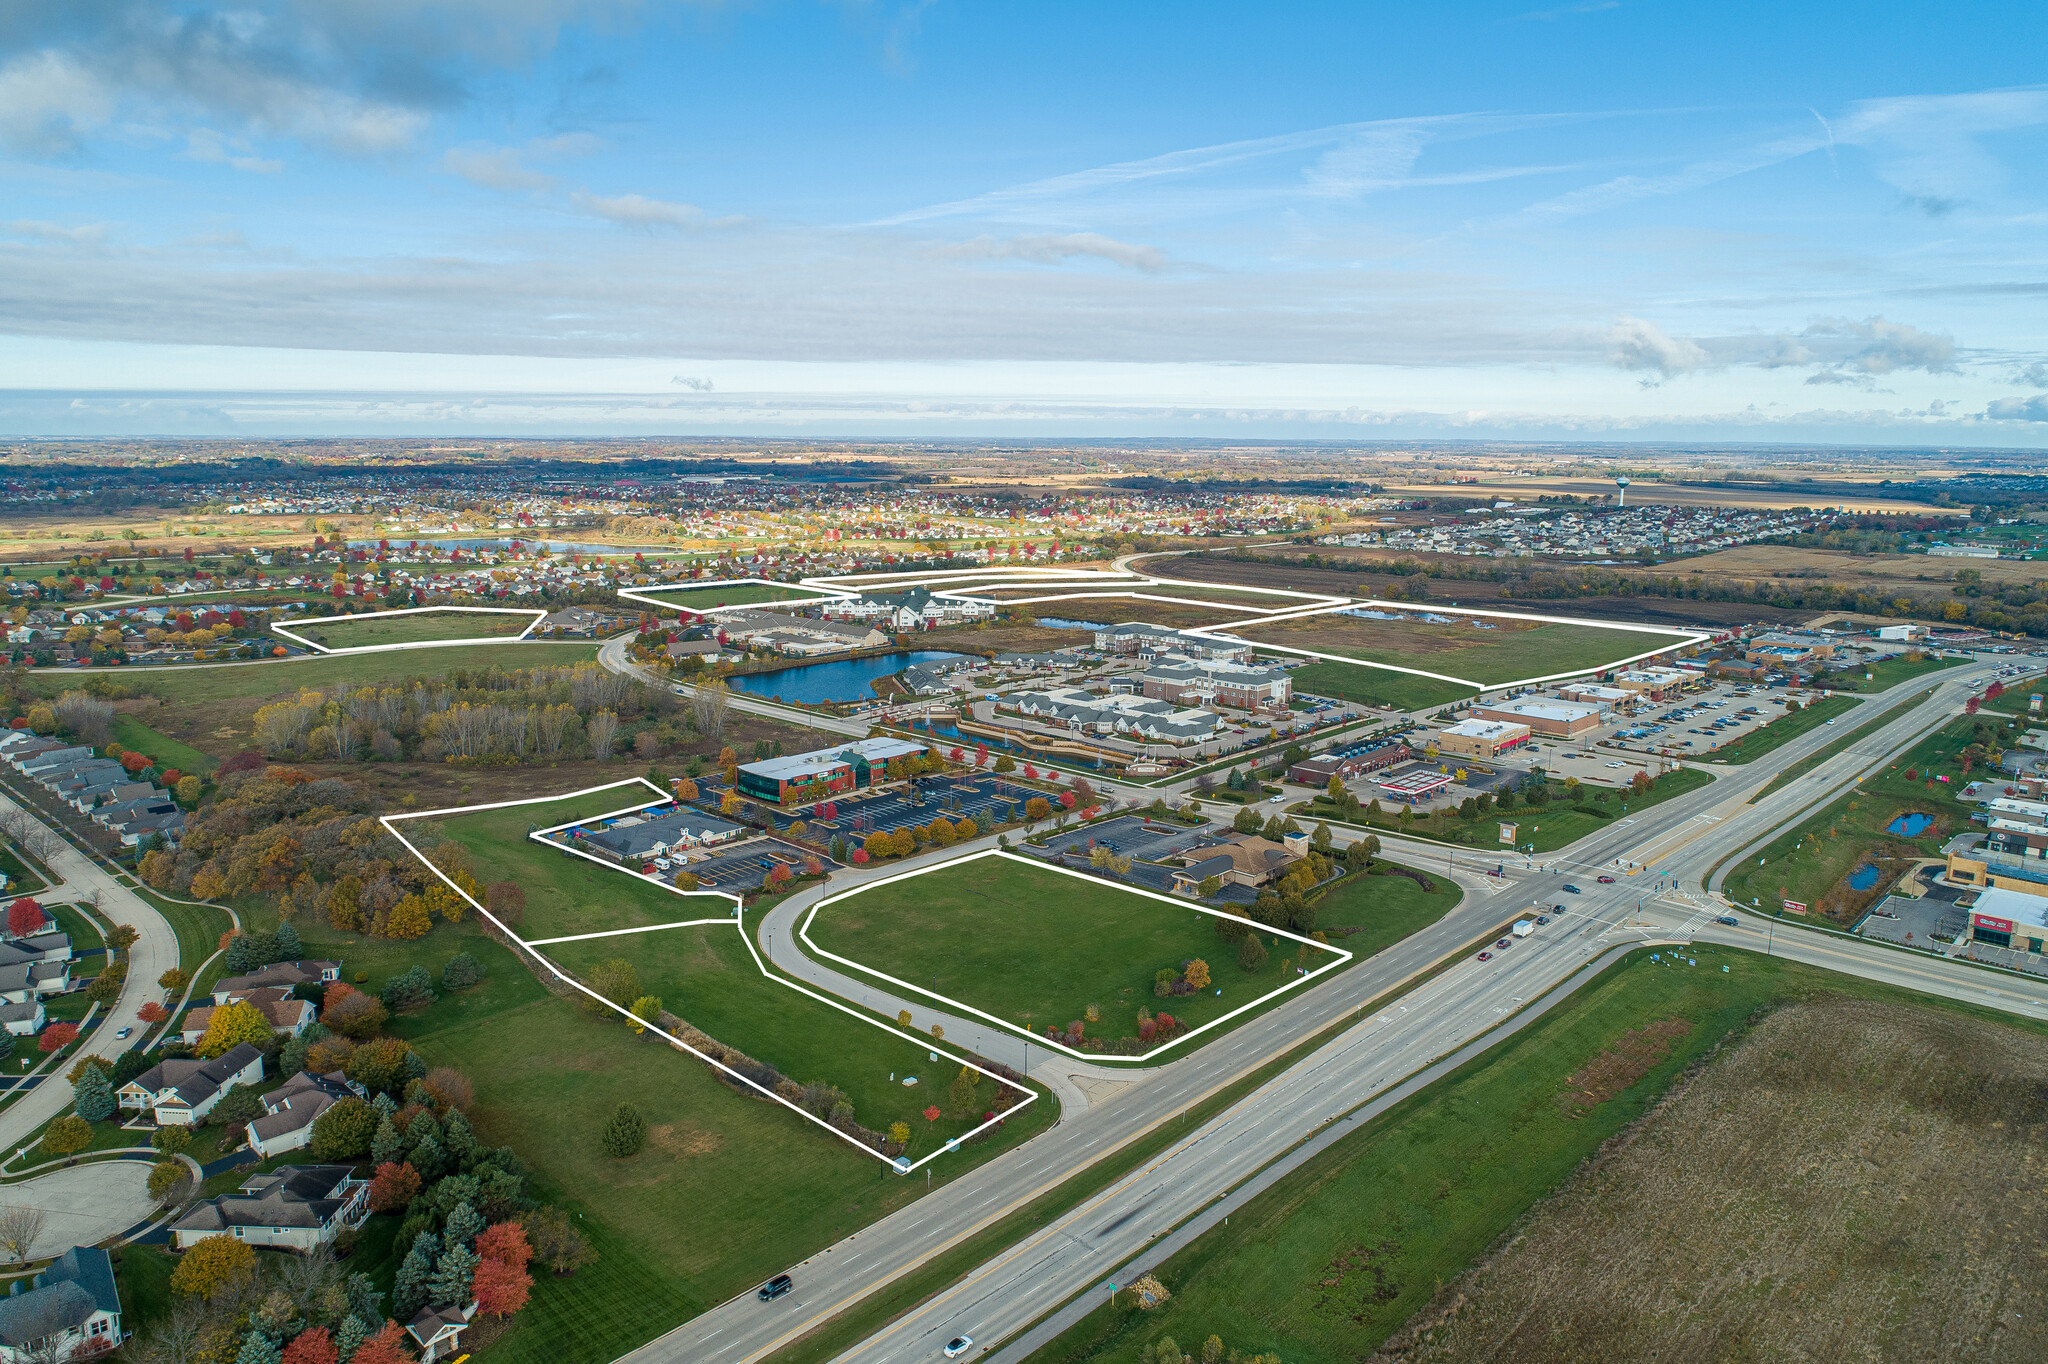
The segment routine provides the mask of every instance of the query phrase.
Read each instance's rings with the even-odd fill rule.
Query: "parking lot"
[[[1008,810],[1021,814],[1025,801],[1044,793],[985,774],[973,776],[924,777],[912,783],[915,794],[899,790],[834,801],[835,815],[832,819],[805,819],[808,837],[827,844],[837,834],[856,841],[874,833],[927,824],[940,815],[956,822],[962,818],[973,818],[979,826],[988,827],[992,812],[1001,818]],[[786,829],[802,815],[771,813],[778,829]]]
[[[1070,852],[1085,856],[1089,854],[1091,844],[1145,862],[1158,862],[1175,855],[1213,832],[1207,824],[1189,826],[1170,821],[1155,821],[1143,816],[1131,815],[1118,817],[1052,837],[1045,845],[1049,851]]]
[[[764,836],[729,845],[702,861],[674,867],[660,875],[672,882],[675,871],[684,870],[696,877],[701,888],[735,891],[751,891],[760,889],[763,876],[778,865],[788,866],[793,876],[801,873],[805,859],[816,855],[827,872],[838,868],[840,864],[782,840]]]

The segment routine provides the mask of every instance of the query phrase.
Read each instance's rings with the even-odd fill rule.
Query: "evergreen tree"
[[[294,924],[289,921],[284,921],[273,936],[269,954],[272,961],[296,961],[303,958],[303,949],[300,936]]]
[[[431,1183],[448,1172],[451,1162],[438,1138],[430,1132],[425,1139],[412,1148],[408,1159],[424,1181]]]
[[[395,1317],[410,1321],[428,1301],[434,1268],[440,1249],[440,1240],[433,1231],[419,1232],[398,1271],[392,1296],[392,1307]]]
[[[404,1055],[404,1066],[408,1077],[414,1079],[422,1078],[428,1073],[428,1067],[423,1057],[416,1051],[408,1049]]]
[[[256,946],[256,939],[246,934],[238,934],[230,940],[225,956],[225,970],[228,975],[235,976],[247,974],[266,963],[257,960],[259,952]]]
[[[340,1364],[347,1364],[370,1333],[359,1316],[352,1314],[343,1319],[336,1331],[335,1340]]]
[[[471,1245],[475,1239],[485,1228],[485,1221],[468,1202],[458,1204],[449,1214],[444,1231],[444,1242],[452,1247]]]
[[[601,1144],[607,1153],[618,1158],[630,1157],[642,1148],[645,1138],[645,1121],[630,1103],[620,1102],[601,1131]]]
[[[470,1123],[460,1110],[450,1108],[444,1127],[444,1143],[451,1156],[465,1168],[474,1162],[479,1152],[479,1147]]]
[[[97,1065],[85,1066],[79,1082],[74,1088],[74,1103],[77,1114],[89,1122],[104,1121],[114,1113],[115,1097],[106,1072]]]
[[[406,1138],[409,1146],[415,1146],[430,1136],[438,1139],[440,1135],[440,1127],[431,1109],[425,1108],[415,1115],[406,1130]]]
[[[435,1306],[460,1305],[469,1302],[473,1278],[481,1256],[467,1246],[456,1244],[446,1250],[438,1261],[429,1283],[428,1302]]]
[[[390,1118],[386,1116],[381,1118],[372,1141],[370,1156],[373,1166],[402,1160],[405,1142]]]
[[[344,1285],[350,1313],[368,1333],[372,1325],[380,1327],[384,1319],[382,1311],[383,1294],[375,1290],[369,1274],[359,1272],[349,1276]]]
[[[281,1364],[281,1354],[274,1340],[262,1330],[252,1328],[245,1336],[235,1359],[235,1364]]]
[[[373,1105],[386,1117],[390,1117],[396,1114],[399,1106],[396,1100],[387,1092],[379,1092],[372,1100]]]

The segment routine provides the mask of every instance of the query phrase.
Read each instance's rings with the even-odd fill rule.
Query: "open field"
[[[1375,1350],[1609,1140],[1643,1116],[1684,1070],[1762,1010],[1845,995],[1881,1015],[1917,1003],[1959,1037],[1975,1040],[1955,1074],[1920,1056],[1905,1060],[1905,1078],[1952,1114],[1978,1102],[1966,1077],[2024,1073],[1996,1053],[2011,1043],[2041,1050],[2044,1029],[1784,961],[1726,949],[1697,949],[1690,967],[1639,952],[1527,1029],[1308,1162],[1168,1262],[1157,1274],[1175,1297],[1151,1313],[1102,1308],[1033,1357],[1032,1364],[1136,1364],[1140,1350],[1167,1336],[1196,1356],[1211,1333],[1239,1352],[1274,1351],[1289,1364],[1356,1364]],[[1743,1136],[1735,1150],[1691,1146],[1710,1170],[1741,1182],[1720,1206],[1643,1185],[1645,1203],[1605,1202],[1595,1210],[1608,1251],[1637,1209],[1662,1208],[1672,1237],[1688,1208],[1744,1237],[1779,1243],[1770,1208],[1808,1207],[1827,1225],[1822,1192],[1864,1180],[1874,1217],[1928,1216],[1947,1181],[1915,1180],[1913,1201],[1878,1214],[1901,1193],[1863,1163],[1873,1158],[1895,1169],[1883,1130],[1846,1115],[1842,1124],[1786,1133],[1804,1159],[1784,1163]],[[1560,1240],[1533,1274],[1547,1294],[1582,1295],[1601,1277],[1646,1284],[1660,1274],[1666,1237],[1638,1242],[1637,1264],[1618,1274],[1619,1262]],[[1885,1093],[1891,1075],[1855,1069],[1857,1039],[1843,1028],[1811,1039],[1817,1063],[1839,1048],[1844,1068],[1814,1078],[1811,1088],[1832,1113],[1866,1098],[1893,1119],[1904,1106]],[[1541,1343],[1464,1357],[1504,1360],[1866,1358],[1854,1352],[1636,1351],[1574,1335],[1577,1351],[1544,1354]],[[1892,1284],[1815,1254],[1796,1265],[1797,1281],[1828,1299]],[[1826,1316],[1791,1303],[1790,1284],[1744,1278],[1732,1310],[1776,1310],[1787,1325]],[[2020,1254],[2031,1258],[2039,1231],[2031,1213],[1999,1233],[2010,1257],[1985,1266],[2018,1275]],[[2004,1152],[2006,1182],[2031,1178],[2016,1129],[1983,1131],[1984,1145]],[[1748,1180],[1738,1151],[1781,1173],[1774,1181]],[[1757,1070],[1723,1061],[1715,1065],[1739,1091]],[[1669,1316],[1644,1328],[1683,1330],[1690,1313],[1674,1301]],[[1883,1318],[1871,1307],[1845,1308],[1874,1337]],[[1931,1264],[1918,1287],[1936,1295],[1947,1287]],[[1961,1190],[1979,1220],[2000,1206]],[[1683,1182],[1687,1167],[1661,1155],[1656,1169]],[[1869,1238],[1859,1253],[1883,1259],[1891,1242]],[[2039,1106],[2032,1088],[1993,1101]],[[1958,1287],[1967,1289],[1981,1270],[1957,1264]],[[1617,1329],[1609,1316],[1587,1312],[1585,1327]],[[1639,1140],[1653,1142],[1672,1124],[1660,1117]],[[1742,1255],[1747,1244],[1720,1240],[1715,1250]],[[1901,1358],[1968,1358],[1968,1349]],[[1905,1117],[1915,1128],[1940,1119],[1937,1113]],[[1758,1142],[1778,1124],[1759,1113]],[[1768,1103],[1768,1086],[1744,1103]],[[1796,1071],[1774,1061],[1770,1075]]]
[[[635,591],[683,610],[701,612],[719,607],[750,605],[775,602],[825,600],[825,594],[794,587],[753,583],[744,583],[725,587],[649,587]]]
[[[1831,695],[1802,705],[1800,711],[1785,714],[1725,745],[1713,750],[1708,756],[1711,761],[1735,765],[1746,764],[1854,709],[1861,701],[1857,698],[1840,695]]]
[[[1403,875],[1377,870],[1390,864],[1375,862],[1375,872],[1346,879],[1326,890],[1316,904],[1318,930],[1325,932],[1333,944],[1355,953],[1360,961],[1435,923],[1459,903],[1463,894],[1454,883],[1436,880],[1434,889],[1425,891],[1417,881]]]
[[[1682,642],[1674,637],[1567,624],[1469,618],[1442,625],[1411,618],[1376,620],[1338,614],[1325,614],[1281,622],[1245,625],[1230,632],[1257,643],[1292,647],[1433,672],[1483,683],[1496,683],[1571,671],[1586,671],[1660,647],[1676,648]]]
[[[733,923],[553,945],[543,950],[557,963],[582,979],[600,962],[619,958],[633,963],[643,990],[699,1030],[773,1067],[798,1084],[829,1084],[843,1091],[859,1124],[883,1133],[900,1120],[913,1130],[907,1156],[917,1161],[978,1126],[1003,1089],[993,1078],[980,1081],[971,1110],[955,1113],[948,1092],[961,1067],[944,1059],[928,1061],[931,1038],[851,1016],[762,974]],[[1026,1108],[991,1141],[1004,1146],[1051,1123],[1058,1103],[1049,1097]],[[937,1121],[927,1120],[922,1113],[933,1104],[947,1110]],[[794,1129],[808,1125],[785,1111],[779,1115]]]
[[[1572,596],[1568,603],[1508,596],[1509,584],[1482,580],[1430,581],[1431,600],[1469,608],[1542,612],[1567,606],[1572,616],[1684,628],[1753,622],[1790,623],[1811,619],[1812,611],[1758,604],[1627,595]],[[1174,560],[1173,576],[1359,597],[1391,595],[1398,588],[1413,587],[1415,579],[1386,572],[1297,567],[1254,557],[1242,559],[1219,556],[1211,558],[1192,557]],[[1363,549],[1318,549],[1320,558],[1366,565],[1387,564],[1401,558],[1469,569],[1474,561],[1468,557]],[[1289,557],[1299,557],[1299,547],[1287,546]]]
[[[132,713],[122,713],[115,716],[114,737],[124,748],[146,754],[161,766],[175,768],[186,774],[203,775],[213,770],[218,764],[215,758],[182,741],[159,732]]]
[[[265,698],[342,682],[357,685],[487,666],[502,667],[566,666],[595,660],[598,646],[595,642],[536,641],[523,644],[515,654],[497,645],[453,646],[423,656],[403,651],[380,655],[332,657],[308,655],[290,659],[153,669],[129,668],[120,670],[124,682],[190,703],[233,698]],[[31,674],[49,695],[77,686],[76,674],[66,670]]]
[[[284,622],[297,635],[335,650],[370,648],[387,645],[517,636],[537,620],[537,616],[460,611],[437,612],[369,618],[343,616]]]
[[[1249,618],[1246,613],[1186,599],[1169,602],[1136,599],[1128,596],[1092,595],[1065,600],[1034,602],[1005,608],[1030,614],[1035,618],[1046,617],[1110,624],[1140,622],[1176,629],[1226,625]],[[1069,643],[1089,643],[1087,636],[1069,631]],[[1165,590],[1156,595],[1169,595]]]
[[[1722,888],[1731,899],[1773,913],[1784,899],[1809,905],[1812,916],[1846,929],[1916,857],[1936,857],[1947,838],[1970,827],[1970,817],[1977,807],[1962,805],[1951,795],[1966,782],[1965,757],[1973,771],[1985,768],[1981,742],[1987,739],[2009,745],[2018,734],[2002,716],[1958,717],[1780,837],[1728,873]],[[1915,839],[1888,832],[1886,827],[1904,813],[1930,814],[1935,820]],[[1878,869],[1866,886],[1853,887],[1848,879],[1866,864]],[[1800,922],[1798,915],[1786,915],[1787,922]]]
[[[1311,694],[1402,711],[1428,710],[1474,695],[1478,689],[1460,684],[1331,661],[1318,660],[1292,671],[1295,694]]]
[[[1793,1006],[1771,1016],[1614,1151],[1579,1174],[1489,1262],[1446,1289],[1439,1305],[1461,1307],[1403,1355],[1418,1364],[1605,1359],[1792,1359],[2032,1361],[2048,1356],[2048,1289],[2037,1269],[2048,1218],[2030,1162],[2048,1107],[2048,1040],[1927,1008],[1838,999]]]
[[[1654,778],[1647,794],[1593,787],[1582,788],[1575,802],[1561,779],[1549,782],[1551,798],[1543,807],[1523,803],[1511,811],[1494,810],[1466,819],[1454,809],[1435,811],[1403,823],[1399,817],[1409,809],[1403,806],[1374,815],[1369,804],[1357,821],[1378,829],[1472,845],[1491,855],[1507,852],[1498,842],[1498,825],[1504,821],[1517,823],[1519,843],[1541,853],[1561,848],[1624,817],[1624,809],[1641,810],[1702,787],[1714,779],[1711,774],[1699,768],[1683,767]],[[1302,820],[1341,818],[1337,807],[1320,794],[1308,801],[1287,807]]]
[[[1137,1012],[1165,1009],[1186,1028],[1210,1022],[1281,987],[1281,958],[1298,956],[1298,945],[1280,938],[1258,970],[1247,974],[1214,930],[1217,919],[1117,887],[1006,859],[983,858],[883,884],[822,907],[811,922],[808,936],[820,948],[1035,1032],[1066,1027],[1095,1008],[1101,1023],[1088,1023],[1087,1035],[1110,1039],[1137,1035]],[[1197,957],[1210,965],[1214,985],[1195,993],[1155,999],[1153,976]]]
[[[1729,548],[1685,560],[1680,566],[1686,576],[1742,581],[1782,578],[1826,579],[1846,587],[1884,593],[1902,589],[1920,593],[1942,583],[1954,581],[1958,570],[1975,569],[1987,584],[2018,583],[2029,584],[2042,580],[2048,573],[2041,564],[2015,560],[1933,558],[1925,555],[1877,554],[1779,545],[1748,545]]]
[[[1969,660],[1928,656],[1912,661],[1901,655],[1864,667],[1852,667],[1840,683],[1848,689],[1866,693],[1878,692],[1908,680],[1961,665]]]

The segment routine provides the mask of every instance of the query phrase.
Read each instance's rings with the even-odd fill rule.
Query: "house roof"
[[[476,1303],[463,1306],[428,1306],[415,1315],[407,1324],[406,1330],[424,1347],[451,1330],[458,1333],[467,1326],[476,1309]]]
[[[241,993],[265,987],[282,987],[288,989],[301,983],[317,983],[322,980],[324,971],[338,971],[340,962],[306,959],[272,964],[245,975],[223,979],[216,984],[216,994]]]
[[[173,1230],[215,1232],[238,1226],[316,1229],[332,1218],[346,1201],[346,1186],[354,1174],[352,1165],[289,1165],[252,1177],[236,1191],[197,1206],[173,1224]]]
[[[1200,862],[1186,869],[1191,873],[1201,871],[1203,875],[1219,874],[1226,858],[1231,869],[1263,876],[1299,859],[1299,855],[1277,843],[1256,835],[1243,834],[1226,838],[1210,848],[1190,849],[1190,855],[1210,854]]]
[[[252,1062],[260,1061],[262,1053],[251,1044],[241,1043],[218,1058],[206,1061],[183,1058],[168,1059],[144,1072],[122,1088],[124,1092],[133,1088],[151,1096],[171,1089],[186,1105],[196,1105],[217,1092]]]
[[[61,1282],[75,1283],[92,1295],[99,1310],[118,1315],[122,1310],[111,1258],[106,1250],[95,1247],[73,1247],[54,1259],[35,1280],[39,1287]]]
[[[658,845],[672,846],[681,835],[689,835],[701,841],[708,838],[723,837],[739,832],[739,825],[691,809],[678,810],[634,823],[622,823],[588,834],[587,841],[623,857],[639,856]]]
[[[80,1284],[67,1280],[28,1290],[0,1300],[0,1343],[15,1349],[24,1349],[35,1341],[81,1325],[100,1310],[92,1292]]]
[[[279,1088],[263,1095],[263,1103],[269,1111],[251,1122],[248,1126],[258,1140],[269,1141],[306,1128],[335,1103],[354,1095],[340,1071],[318,1076],[301,1071]]]
[[[19,1003],[0,1004],[0,1024],[29,1020],[35,1020],[44,1009],[43,1002],[37,998]]]

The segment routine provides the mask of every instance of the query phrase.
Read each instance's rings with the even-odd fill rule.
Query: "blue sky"
[[[502,434],[1573,439],[2048,446],[2048,16],[2039,6],[1774,4],[1346,5],[638,4],[567,0],[346,0],[221,7],[83,0],[0,10],[0,432],[15,434]]]

